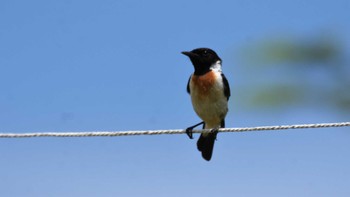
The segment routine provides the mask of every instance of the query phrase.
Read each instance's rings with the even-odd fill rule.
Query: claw
[[[220,128],[215,128],[210,131],[210,132],[214,134],[217,134],[219,129]]]
[[[186,131],[186,133],[190,139],[193,139],[193,129],[198,126],[202,124],[204,124],[204,122],[201,122],[197,124],[187,128]]]
[[[214,134],[215,138],[215,140],[217,140],[216,136],[217,136],[219,128],[215,128],[211,130],[210,133]]]
[[[193,139],[193,127],[190,127],[186,129],[186,133],[190,139]]]

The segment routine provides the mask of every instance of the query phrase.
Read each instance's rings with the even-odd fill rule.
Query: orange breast
[[[211,90],[215,83],[216,77],[214,72],[212,71],[200,76],[193,75],[191,79],[191,81],[193,89],[198,92],[200,96],[204,96],[208,95],[209,91]]]

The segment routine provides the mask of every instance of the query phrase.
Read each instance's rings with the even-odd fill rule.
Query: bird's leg
[[[218,133],[218,131],[220,127],[215,128],[211,129],[210,133],[214,135],[215,137],[215,141],[216,139],[216,137]]]
[[[221,128],[225,128],[225,121],[224,118],[221,122],[220,126],[212,129],[210,132],[211,133],[215,135],[215,139],[216,141],[216,137],[218,133],[218,130]]]
[[[193,139],[193,129],[198,126],[205,123],[203,122],[205,121],[203,121],[199,123],[190,127],[189,126],[186,130],[186,133],[190,139]]]

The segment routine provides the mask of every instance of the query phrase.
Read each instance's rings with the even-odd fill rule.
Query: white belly
[[[206,123],[206,129],[213,128],[218,128],[225,117],[228,111],[228,104],[227,99],[224,94],[221,73],[217,72],[214,72],[215,77],[215,81],[210,85],[206,84],[206,89],[204,94],[203,92],[203,88],[194,83],[192,79],[190,85],[191,98],[193,107],[198,116]],[[201,79],[197,79],[197,81]]]

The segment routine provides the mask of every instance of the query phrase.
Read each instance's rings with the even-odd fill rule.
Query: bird
[[[199,123],[187,128],[186,133],[190,139],[193,139],[193,129],[198,126],[203,124],[203,129],[211,129],[210,133],[201,133],[201,134],[197,142],[197,147],[204,159],[210,161],[212,157],[213,149],[219,128],[225,128],[225,118],[228,111],[228,101],[231,95],[228,81],[222,71],[222,61],[215,51],[209,48],[197,48],[190,51],[186,51],[180,52],[189,58],[194,68],[194,71],[189,78],[187,85],[187,91],[190,95],[193,108],[196,113],[202,121]]]

